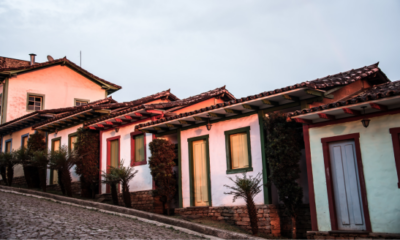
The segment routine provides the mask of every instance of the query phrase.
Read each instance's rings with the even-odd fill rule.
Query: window
[[[131,166],[134,166],[147,164],[146,157],[146,147],[145,134],[141,132],[133,132],[135,133],[131,133]]]
[[[389,130],[392,136],[392,140],[394,153],[396,169],[397,171],[398,181],[397,186],[398,184],[398,188],[400,188],[400,128],[391,128]]]
[[[78,138],[76,133],[72,133],[74,134],[70,134],[69,137],[68,148],[69,152],[71,152],[75,150],[75,145],[77,141]]]
[[[28,140],[29,134],[24,134],[26,135],[22,135],[21,138],[21,147],[27,148],[28,146]]]
[[[8,139],[10,140],[6,140],[5,143],[5,152],[7,153],[11,153],[12,147],[12,139]]]
[[[42,110],[43,108],[44,99],[44,95],[34,94],[28,94],[27,109],[29,111],[33,111]]]
[[[253,171],[251,160],[250,127],[244,127],[246,128],[234,129],[236,130],[225,131],[226,156],[227,160],[227,174],[243,172]]]
[[[74,99],[75,105],[76,106],[80,106],[85,105],[89,103],[89,100],[78,99]]]
[[[53,139],[52,138],[51,150],[52,152],[57,151],[59,151],[61,146],[61,137]],[[58,184],[58,171],[56,170],[51,170],[50,175],[50,185],[57,184]]]

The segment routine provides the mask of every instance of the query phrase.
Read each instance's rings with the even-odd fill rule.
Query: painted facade
[[[377,232],[400,233],[400,204],[398,200],[400,197],[400,192],[397,186],[397,173],[394,156],[394,151],[392,141],[392,137],[389,131],[390,128],[400,127],[400,114],[394,114],[370,118],[371,122],[368,128],[363,127],[360,120],[338,124],[312,128],[309,129],[310,139],[311,158],[313,179],[318,227],[318,231],[328,231],[332,230],[331,225],[328,200],[323,151],[321,141],[322,138],[358,133],[360,134],[360,145],[364,174],[372,231]]]

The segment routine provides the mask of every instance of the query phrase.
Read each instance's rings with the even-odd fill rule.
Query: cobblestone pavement
[[[72,206],[56,203],[50,201],[8,193],[0,192],[0,239],[13,239],[20,238],[25,239],[30,238],[39,239],[104,239],[108,238],[117,239],[194,239],[199,237],[169,228],[162,227],[136,220]]]

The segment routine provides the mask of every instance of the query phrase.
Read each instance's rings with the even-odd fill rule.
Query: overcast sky
[[[178,0],[82,1],[36,1],[0,0],[0,56],[29,60],[29,53],[36,53],[38,62],[47,61],[46,56],[50,55],[57,59],[65,56],[79,65],[79,51],[82,51],[82,67],[97,76],[122,86],[121,90],[112,95],[118,101],[128,101],[171,88],[172,93],[183,98],[225,85],[237,97],[243,97],[309,80],[323,77],[378,62],[380,67],[392,81],[400,79],[400,1],[348,1],[332,1],[200,0]]]

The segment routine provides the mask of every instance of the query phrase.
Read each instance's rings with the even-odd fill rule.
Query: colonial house
[[[216,103],[234,99],[231,93],[222,87],[195,96],[180,100],[168,91],[161,92],[126,104],[119,103],[101,106],[97,108],[116,107],[114,106],[124,107],[119,111],[115,111],[111,114],[85,123],[85,127],[95,130],[100,130],[101,151],[100,156],[100,172],[106,172],[109,166],[116,166],[122,158],[126,166],[134,166],[138,172],[133,180],[130,181],[129,186],[134,199],[136,195],[146,195],[151,199],[151,194],[150,190],[154,189],[154,185],[149,166],[148,159],[151,154],[149,148],[149,143],[155,138],[154,134],[141,132],[136,130],[137,124],[153,121],[162,117],[167,116],[175,115],[180,112],[184,112],[189,109],[208,106],[212,105]],[[133,201],[133,207],[145,210],[154,210],[151,200],[147,204],[143,204]],[[98,191],[102,194],[109,193],[110,189],[103,183]],[[169,139],[175,144],[177,143],[176,139]]]
[[[70,61],[65,57],[60,59],[54,60],[49,56],[49,61],[42,63],[35,63],[35,54],[31,54],[31,61],[26,61],[1,57],[0,60],[0,113],[1,117],[0,134],[0,148],[4,151],[8,151],[15,150],[26,144],[30,134],[36,131],[31,127],[39,123],[68,112],[80,109],[79,107],[83,105],[92,103],[102,98],[104,103],[108,103],[117,102],[109,98],[104,98],[108,95],[120,89],[121,87],[98,77],[92,74]],[[22,166],[16,166],[14,176],[19,177],[23,176]]]
[[[396,81],[375,85],[371,88],[365,89],[342,100],[316,107],[309,108],[289,113],[289,119],[303,123],[304,138],[306,147],[306,153],[312,226],[313,231],[308,233],[309,238],[359,237],[364,238],[400,238],[400,97],[400,81]]]

